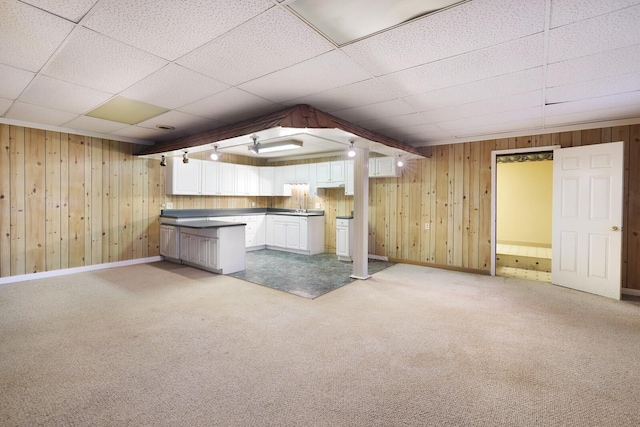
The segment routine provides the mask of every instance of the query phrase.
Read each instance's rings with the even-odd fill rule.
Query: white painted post
[[[354,161],[354,217],[353,221],[354,231],[353,268],[352,278],[364,280],[372,277],[368,273],[368,207],[369,185],[369,152],[368,148],[356,148],[356,155]]]

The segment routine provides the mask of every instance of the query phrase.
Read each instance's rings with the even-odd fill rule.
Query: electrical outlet
[[[255,207],[255,203],[253,200],[251,203],[252,208],[253,207]]]
[[[430,228],[430,223],[425,223],[424,225],[424,229],[427,230],[431,229]]]
[[[320,203],[316,203],[315,206],[316,209],[320,209],[321,208],[321,204]]]
[[[169,209],[173,209],[173,203],[166,203],[166,208]]]

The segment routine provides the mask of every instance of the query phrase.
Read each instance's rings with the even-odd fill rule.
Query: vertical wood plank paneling
[[[440,146],[435,150],[437,155],[436,164],[437,175],[436,192],[436,242],[435,263],[444,265],[447,264],[448,242],[449,237],[448,232],[448,202],[449,180],[449,146]]]
[[[561,148],[565,148],[572,147],[573,146],[572,142],[573,134],[572,132],[560,132],[559,135],[559,140],[561,147]]]
[[[631,200],[630,189],[630,177],[637,171],[631,171],[632,164],[631,159],[631,145],[635,143],[630,136],[632,126],[611,127],[611,142],[624,141],[624,170],[623,181],[624,195],[623,218],[622,255],[623,259],[622,278],[623,287],[629,287],[629,283],[630,279],[627,275],[630,268],[628,265],[632,263],[628,255],[628,250],[629,240],[632,235],[629,225],[629,218],[631,214],[630,207]],[[640,164],[636,164],[637,169]],[[637,173],[635,176],[638,177]]]
[[[61,178],[60,173],[61,169],[60,152],[60,132],[55,132],[47,131],[45,136],[46,140],[46,207],[45,222],[46,220],[46,265],[45,267],[47,271],[56,270],[61,268],[61,234],[60,230],[61,224],[61,189],[60,182]]]
[[[110,141],[109,166],[110,171],[109,176],[109,191],[110,195],[109,200],[109,262],[113,262],[120,261],[120,224],[119,220],[120,188],[120,143],[116,141]]]
[[[468,257],[469,261],[469,268],[475,269],[479,269],[480,249],[479,243],[480,221],[480,174],[481,166],[480,162],[481,146],[479,143],[471,143],[469,149],[469,158],[470,156],[469,171],[470,176],[469,183],[469,237],[469,253]]]
[[[7,277],[12,275],[11,266],[11,187],[12,181],[10,135],[10,126],[5,124],[0,124],[0,142],[1,146],[0,151],[0,277]]]
[[[69,135],[69,165],[68,176],[69,198],[69,267],[77,267],[85,265],[85,222],[84,218],[85,214],[85,200],[84,183],[86,179],[84,166],[85,158],[85,144],[84,137],[76,135]]]
[[[69,153],[69,143],[70,145],[69,135],[61,132],[60,137],[60,215],[61,219],[60,226],[60,268],[69,268],[69,263],[70,238],[69,229]]]
[[[450,265],[459,266],[464,265],[463,259],[464,245],[463,245],[465,225],[465,218],[464,211],[466,198],[464,188],[465,181],[464,177],[465,153],[465,144],[455,144],[454,161],[453,199],[452,201],[453,209],[453,256]]]
[[[87,192],[91,200],[90,205],[91,209],[90,220],[91,224],[90,228],[91,232],[91,264],[99,264],[103,262],[103,203],[104,197],[103,188],[103,174],[102,167],[103,143],[102,139],[96,138],[92,138],[90,147],[91,153],[90,159],[91,187]]]
[[[10,270],[12,275],[26,274],[26,240],[25,201],[25,129],[21,127],[10,126],[10,162],[12,189],[11,194],[11,240],[10,238],[11,263]]]
[[[119,145],[119,166],[120,170],[119,179],[119,203],[118,210],[119,222],[119,260],[129,260],[133,259],[133,208],[132,204],[133,192],[133,168],[131,156],[131,145],[122,141]]]
[[[101,166],[102,182],[102,214],[101,212],[102,221],[101,226],[102,234],[101,238],[102,246],[101,250],[102,258],[101,262],[105,263],[109,262],[110,252],[110,238],[111,232],[109,220],[110,216],[110,205],[111,201],[110,186],[110,150],[111,146],[109,140],[103,140],[102,143]]]
[[[144,160],[140,159],[130,159],[132,166],[132,225],[132,259],[142,258],[145,256],[143,248],[145,243],[144,234],[145,229],[143,224],[144,200],[143,198]]]
[[[375,179],[370,181],[370,186],[373,184],[376,188],[376,219],[375,234],[376,238],[375,245],[375,254],[384,256],[388,256],[387,248],[389,237],[387,233],[388,227],[387,220],[388,216],[387,207],[387,194],[386,182],[383,180]]]
[[[420,207],[421,214],[420,223],[421,230],[419,234],[422,236],[420,243],[421,262],[430,262],[431,218],[431,193],[430,188],[431,170],[431,159],[428,158],[417,161],[421,169],[421,184]],[[428,224],[429,228],[428,230],[424,230],[424,224]]]
[[[581,146],[582,144],[581,139],[582,141],[582,132],[580,131],[573,131],[571,132],[572,136],[571,138],[572,146]]]
[[[413,261],[421,261],[422,259],[420,238],[422,233],[421,218],[422,203],[421,199],[422,187],[422,170],[418,161],[410,162],[407,166],[409,174],[409,189],[407,197],[407,206],[409,210],[407,225],[407,237],[408,249],[407,258]]]
[[[25,241],[26,249],[26,273],[34,273],[45,271],[46,267],[46,161],[46,152],[45,131],[34,129],[25,129],[25,215],[26,237]]]
[[[464,171],[463,175],[462,196],[462,252],[461,267],[470,268],[469,255],[471,211],[470,210],[470,192],[471,178],[470,169],[471,160],[470,143],[463,143],[463,163]],[[508,139],[503,139],[504,143],[508,144]]]
[[[85,148],[84,153],[85,157],[84,162],[84,198],[85,202],[84,219],[84,255],[83,257],[85,265],[91,265],[92,261],[92,220],[93,216],[92,209],[92,159],[92,137],[84,137],[84,142]]]
[[[385,233],[388,237],[388,241],[387,250],[388,256],[396,258],[399,257],[399,232],[397,224],[398,224],[398,183],[396,178],[376,178],[386,182],[387,193],[384,202],[388,213],[387,217],[388,219]]]
[[[590,145],[597,144],[601,142],[600,137],[601,133],[601,129],[591,129],[587,130],[583,130],[581,133],[581,145]]]
[[[633,125],[630,127],[629,142],[629,152],[628,199],[626,237],[626,251],[627,263],[626,286],[633,289],[640,289],[640,252],[640,144],[640,125]]]
[[[491,263],[491,153],[495,145],[495,141],[491,140],[481,142],[481,154],[480,162],[481,166],[480,173],[480,215],[479,222],[480,226],[479,233],[479,268],[485,270],[490,269]]]

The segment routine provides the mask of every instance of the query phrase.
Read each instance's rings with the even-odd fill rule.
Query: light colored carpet
[[[640,422],[640,305],[637,298],[615,301],[537,282],[466,274],[399,264],[313,300],[306,299],[239,280],[165,262],[160,262],[0,286],[0,426],[68,425],[77,426],[414,426],[638,426]]]

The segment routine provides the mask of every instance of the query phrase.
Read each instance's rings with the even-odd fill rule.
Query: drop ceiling
[[[303,103],[415,147],[600,126],[604,124],[640,123],[640,0],[468,0],[347,43],[335,42],[294,11],[296,0],[187,0],[140,0],[133,2],[117,0],[0,0],[0,122],[52,129],[150,145],[176,139]],[[119,97],[148,104],[166,112],[133,124],[87,116],[89,112]],[[359,20],[367,21],[374,8],[362,8]],[[391,7],[415,1],[385,2]],[[348,2],[332,2],[334,9]]]

